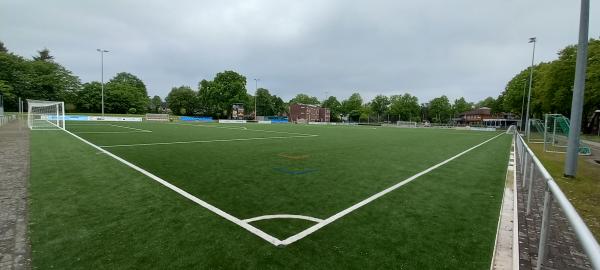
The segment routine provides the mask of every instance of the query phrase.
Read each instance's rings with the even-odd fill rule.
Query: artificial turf
[[[511,136],[503,135],[334,222],[301,240],[283,248],[274,246],[92,148],[64,132],[34,130],[32,137],[30,196],[30,232],[34,267],[75,269],[154,268],[248,268],[269,269],[282,268],[305,269],[393,268],[401,269],[446,268],[479,269],[489,267],[505,175]],[[153,131],[142,133],[78,133],[86,139],[103,146],[143,143],[292,136],[296,133],[318,135],[311,137],[283,138],[246,141],[229,141],[105,148],[111,152],[180,187],[190,193],[241,219],[270,214],[297,214],[326,218],[369,196],[495,135],[491,133],[446,130],[349,127],[321,127],[297,125],[248,125],[246,129],[222,125],[194,126],[159,123],[119,123],[119,125]],[[311,225],[307,220],[258,220],[253,225],[281,239],[294,234]],[[72,126],[67,128],[73,132],[116,131],[119,127]],[[286,133],[261,132],[253,130],[277,131]],[[301,175],[289,172],[310,171]]]

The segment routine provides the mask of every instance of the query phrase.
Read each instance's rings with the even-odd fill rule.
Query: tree
[[[455,115],[471,110],[473,106],[472,104],[466,101],[464,97],[460,97],[459,99],[455,99],[454,102],[453,106],[452,104],[452,109]]]
[[[156,95],[150,100],[150,111],[154,112],[155,113],[159,113],[162,106],[162,100],[160,96]]]
[[[275,113],[273,101],[273,98],[267,89],[263,88],[258,88],[255,95],[256,95],[256,101],[257,115],[267,116],[276,114]]]
[[[359,121],[364,121],[368,122],[370,121],[370,117],[373,113],[372,109],[371,108],[371,103],[369,102],[362,105],[359,112],[360,113],[359,117]]]
[[[340,102],[338,101],[336,97],[332,96],[329,97],[329,98],[322,102],[322,106],[329,109],[330,111],[330,119],[335,122],[339,121],[340,114],[342,113],[342,106]]]
[[[126,72],[120,72],[106,84],[105,91],[105,111],[113,113],[128,113],[132,107],[138,113],[144,113],[147,108],[148,99],[146,87],[142,80],[141,80],[134,75]]]
[[[377,114],[377,122],[380,122],[380,116],[388,111],[388,107],[390,103],[390,102],[387,96],[382,95],[378,95],[371,101],[370,106],[370,108],[373,113]]]
[[[74,110],[78,92],[81,86],[79,79],[68,70],[59,64],[52,61],[32,61],[11,53],[4,52],[0,52],[0,80],[3,81],[5,92],[11,91],[10,95],[5,95],[4,101],[5,109],[10,110],[16,110],[18,106],[18,97],[25,99],[64,100],[66,109],[70,111]]]
[[[342,113],[348,116],[350,120],[351,119],[357,122],[361,114],[362,108],[362,103],[363,101],[359,93],[353,93],[350,97],[342,102]]]
[[[390,113],[395,116],[398,116],[398,119],[402,121],[414,121],[420,119],[420,111],[421,109],[418,102],[418,98],[407,93],[403,95],[395,95],[390,98]]]
[[[443,123],[448,122],[450,119],[452,111],[451,109],[451,105],[447,97],[444,95],[433,99],[429,102],[429,106],[428,110],[430,117],[433,117],[434,122]]]
[[[250,102],[249,97],[246,91],[246,77],[243,76],[233,71],[226,71],[217,73],[213,81],[202,80],[199,84],[199,95],[201,111],[219,118],[231,116],[232,105],[235,103],[242,103],[248,109]]]
[[[191,87],[187,86],[182,86],[178,87],[173,87],[166,98],[167,107],[170,108],[173,114],[180,115],[193,115],[195,111],[196,107],[196,103],[197,95],[195,91],[193,91]]]
[[[282,115],[288,112],[288,105],[279,97],[273,94],[272,99],[274,114],[277,115]]]
[[[570,114],[577,48],[575,45],[569,45],[558,52],[558,59],[545,63],[541,63],[533,67],[533,76],[531,94],[530,114],[536,118],[542,118],[545,113],[559,113],[568,117]],[[583,110],[582,127],[588,127],[588,124],[594,111],[600,108],[600,72],[600,40],[596,39],[590,39],[588,46],[588,56]],[[498,100],[502,100],[502,109],[515,113],[520,114],[523,101],[523,86],[527,91],[528,83],[529,69],[525,69],[516,74],[507,84],[501,96]],[[527,101],[525,96],[525,104]]]
[[[7,49],[2,41],[0,41],[0,53],[8,53],[8,49]]]
[[[38,52],[38,56],[34,56],[33,59],[36,61],[53,61],[54,57],[50,55],[50,50],[46,48],[43,49],[39,51]]]
[[[96,113],[101,112],[101,83],[96,81],[92,81],[94,82],[84,83],[81,90],[78,94],[77,107],[78,111],[83,112]]]
[[[317,97],[311,97],[305,94],[297,94],[294,98],[289,101],[290,104],[306,104],[319,105],[320,103]]]

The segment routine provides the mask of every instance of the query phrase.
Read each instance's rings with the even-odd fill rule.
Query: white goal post
[[[146,114],[145,116],[145,120],[148,121],[169,121],[169,114]]]
[[[399,127],[408,127],[413,128],[417,127],[417,123],[412,121],[397,121],[396,124]]]
[[[64,102],[56,101],[47,101],[35,100],[27,99],[28,107],[28,127],[33,130],[65,130],[65,117]]]

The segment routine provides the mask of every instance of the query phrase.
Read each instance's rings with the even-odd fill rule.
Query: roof
[[[483,107],[461,113],[461,115],[491,115],[491,109],[487,107]]]

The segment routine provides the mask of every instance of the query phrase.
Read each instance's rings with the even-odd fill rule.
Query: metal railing
[[[17,119],[16,115],[0,115],[0,126],[2,126],[13,120]]]
[[[522,184],[524,189],[527,184],[526,216],[530,214],[532,197],[533,182],[535,178],[533,174],[537,171],[545,181],[545,189],[542,214],[542,221],[538,246],[538,256],[536,269],[541,269],[547,253],[546,249],[551,218],[551,206],[554,200],[565,215],[584,251],[589,259],[593,269],[600,269],[600,247],[593,235],[573,206],[552,177],[532,151],[519,133],[515,132],[515,141],[516,149],[519,158],[520,170],[523,179]]]

